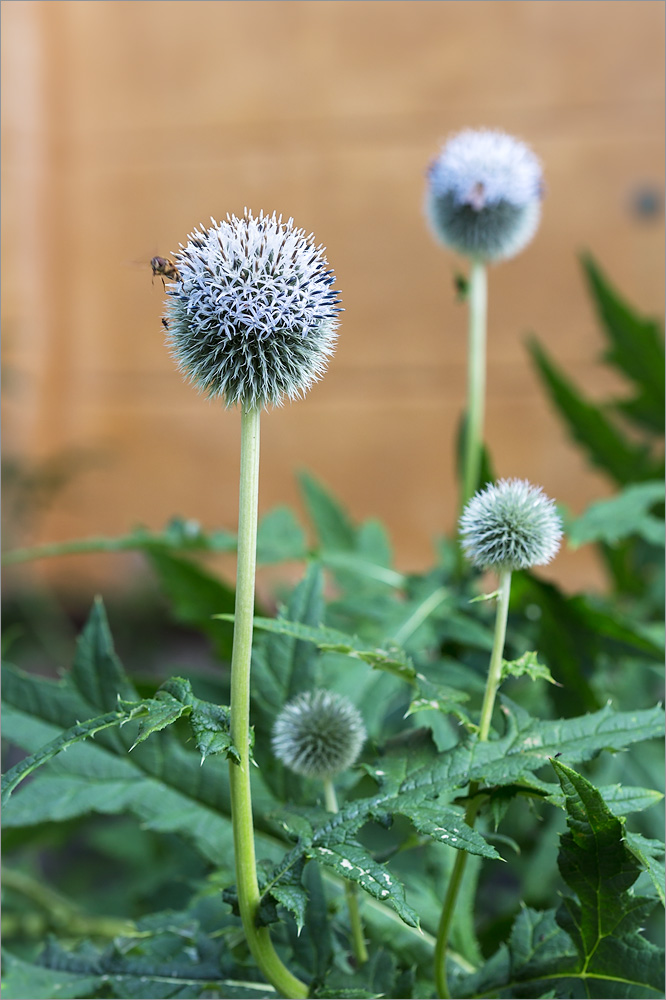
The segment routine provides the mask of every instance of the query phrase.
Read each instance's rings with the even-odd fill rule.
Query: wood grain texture
[[[238,416],[206,402],[181,381],[163,345],[161,283],[150,281],[149,257],[170,252],[198,222],[251,208],[283,212],[325,244],[344,300],[340,345],[329,374],[304,400],[264,418],[261,508],[297,500],[294,471],[305,466],[322,478],[358,518],[379,517],[389,525],[401,569],[424,568],[432,558],[432,539],[453,527],[456,499],[452,445],[465,394],[465,312],[453,297],[452,276],[461,263],[434,245],[421,215],[425,168],[447,135],[465,126],[498,126],[527,140],[543,160],[547,185],[543,224],[531,248],[491,272],[487,437],[499,474],[529,477],[576,512],[612,487],[586,466],[550,411],[527,360],[523,337],[532,330],[592,397],[622,386],[597,364],[602,343],[582,282],[576,254],[588,248],[627,297],[649,313],[662,314],[663,219],[637,217],[631,202],[642,186],[663,190],[664,4],[650,0],[378,2],[197,2],[53,2],[3,4],[3,316],[5,456],[31,471],[60,457],[71,474],[50,508],[24,520],[23,536],[11,516],[4,544],[121,532],[139,522],[158,528],[175,512],[231,528],[237,504]],[[36,569],[60,586],[81,589],[123,584],[130,561],[110,557],[59,561]],[[547,574],[573,588],[600,584],[601,574],[590,552],[559,556]]]

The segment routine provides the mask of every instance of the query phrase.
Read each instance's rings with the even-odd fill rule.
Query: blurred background
[[[598,360],[603,345],[577,256],[587,249],[625,297],[647,314],[663,314],[664,4],[650,0],[328,2],[197,2],[3,2],[2,6],[2,185],[4,549],[90,535],[118,535],[139,524],[159,529],[174,514],[195,518],[206,527],[236,528],[239,415],[207,402],[181,380],[163,345],[161,281],[151,281],[150,257],[171,253],[197,224],[248,208],[291,216],[326,247],[344,302],[340,342],[328,376],[302,401],[265,415],[260,509],[286,503],[300,508],[295,472],[306,467],[348,506],[356,519],[378,517],[388,524],[399,569],[416,571],[432,563],[434,539],[454,528],[457,500],[453,446],[465,395],[466,311],[456,299],[454,278],[462,263],[433,243],[421,213],[426,167],[448,135],[464,127],[499,127],[529,142],[543,161],[547,188],[542,225],[534,242],[519,258],[491,269],[486,436],[498,475],[528,477],[576,513],[614,487],[587,466],[549,406],[526,353],[525,336],[533,331],[571,377],[595,399],[613,392],[617,383]],[[74,598],[134,584],[142,563],[138,556],[86,556],[41,562],[5,573],[8,592],[27,580],[47,582]],[[602,574],[589,547],[560,556],[547,573],[571,590],[600,585]]]

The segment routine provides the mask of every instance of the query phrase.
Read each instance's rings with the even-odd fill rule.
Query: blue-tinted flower
[[[495,261],[512,257],[525,247],[536,231],[540,217],[543,184],[541,166],[535,154],[522,142],[500,131],[484,130],[464,130],[449,140],[429,168],[426,201],[426,214],[434,235],[445,245],[464,255],[484,261]]]
[[[562,535],[562,525],[553,500],[549,499],[541,489],[524,480],[508,479],[489,485],[473,497],[464,509],[460,521],[463,548],[472,563],[480,569],[511,570],[524,569],[549,563],[558,551]]]
[[[227,405],[239,403],[248,409],[264,407],[301,396],[325,371],[337,338],[339,299],[323,250],[289,219],[285,224],[277,215],[254,217],[247,209],[243,217],[227,216],[227,220],[192,233],[173,259],[180,279],[167,286],[167,339],[174,359],[187,378],[210,397],[222,397]]]
[[[351,702],[343,696],[326,690],[320,690],[300,694],[283,708],[275,721],[272,737],[272,748],[277,758],[294,772],[305,776],[319,778],[330,778],[349,767],[356,761],[366,737],[366,732],[361,715]]]

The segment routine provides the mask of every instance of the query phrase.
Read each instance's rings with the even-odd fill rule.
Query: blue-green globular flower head
[[[479,569],[510,570],[524,569],[549,563],[558,551],[562,535],[562,525],[553,500],[549,499],[540,488],[520,479],[504,479],[494,484],[489,484],[469,501],[462,513],[460,521],[463,548],[470,561]]]
[[[285,705],[275,721],[272,736],[272,748],[277,758],[294,772],[309,777],[324,779],[332,777],[349,767],[356,761],[366,737],[366,732],[361,715],[349,700],[343,696],[327,690],[319,690],[301,694]]]
[[[289,219],[261,214],[256,218],[246,209],[242,218],[227,215],[227,220],[193,232],[174,256],[179,279],[167,285],[166,328],[170,350],[183,375],[211,398],[221,397],[228,406],[238,403],[247,409],[278,405],[286,398],[299,398],[325,372],[337,338],[339,299],[323,250]]]
[[[541,166],[535,154],[522,142],[500,131],[483,129],[462,131],[447,142],[429,168],[425,207],[427,219],[436,238],[446,246],[463,255],[486,262],[497,261],[515,256],[529,243],[537,229],[540,217],[543,186]]]

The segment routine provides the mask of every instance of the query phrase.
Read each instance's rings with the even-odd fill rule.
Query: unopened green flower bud
[[[460,519],[463,549],[472,563],[480,569],[509,570],[524,569],[549,563],[558,551],[562,535],[562,525],[553,500],[549,499],[540,488],[518,479],[504,479],[478,492],[466,505]]]
[[[274,725],[272,737],[272,747],[276,757],[292,771],[308,777],[328,779],[348,768],[356,761],[366,737],[366,732],[361,715],[351,702],[343,696],[327,690],[319,690],[300,694],[286,705],[279,714]]]

